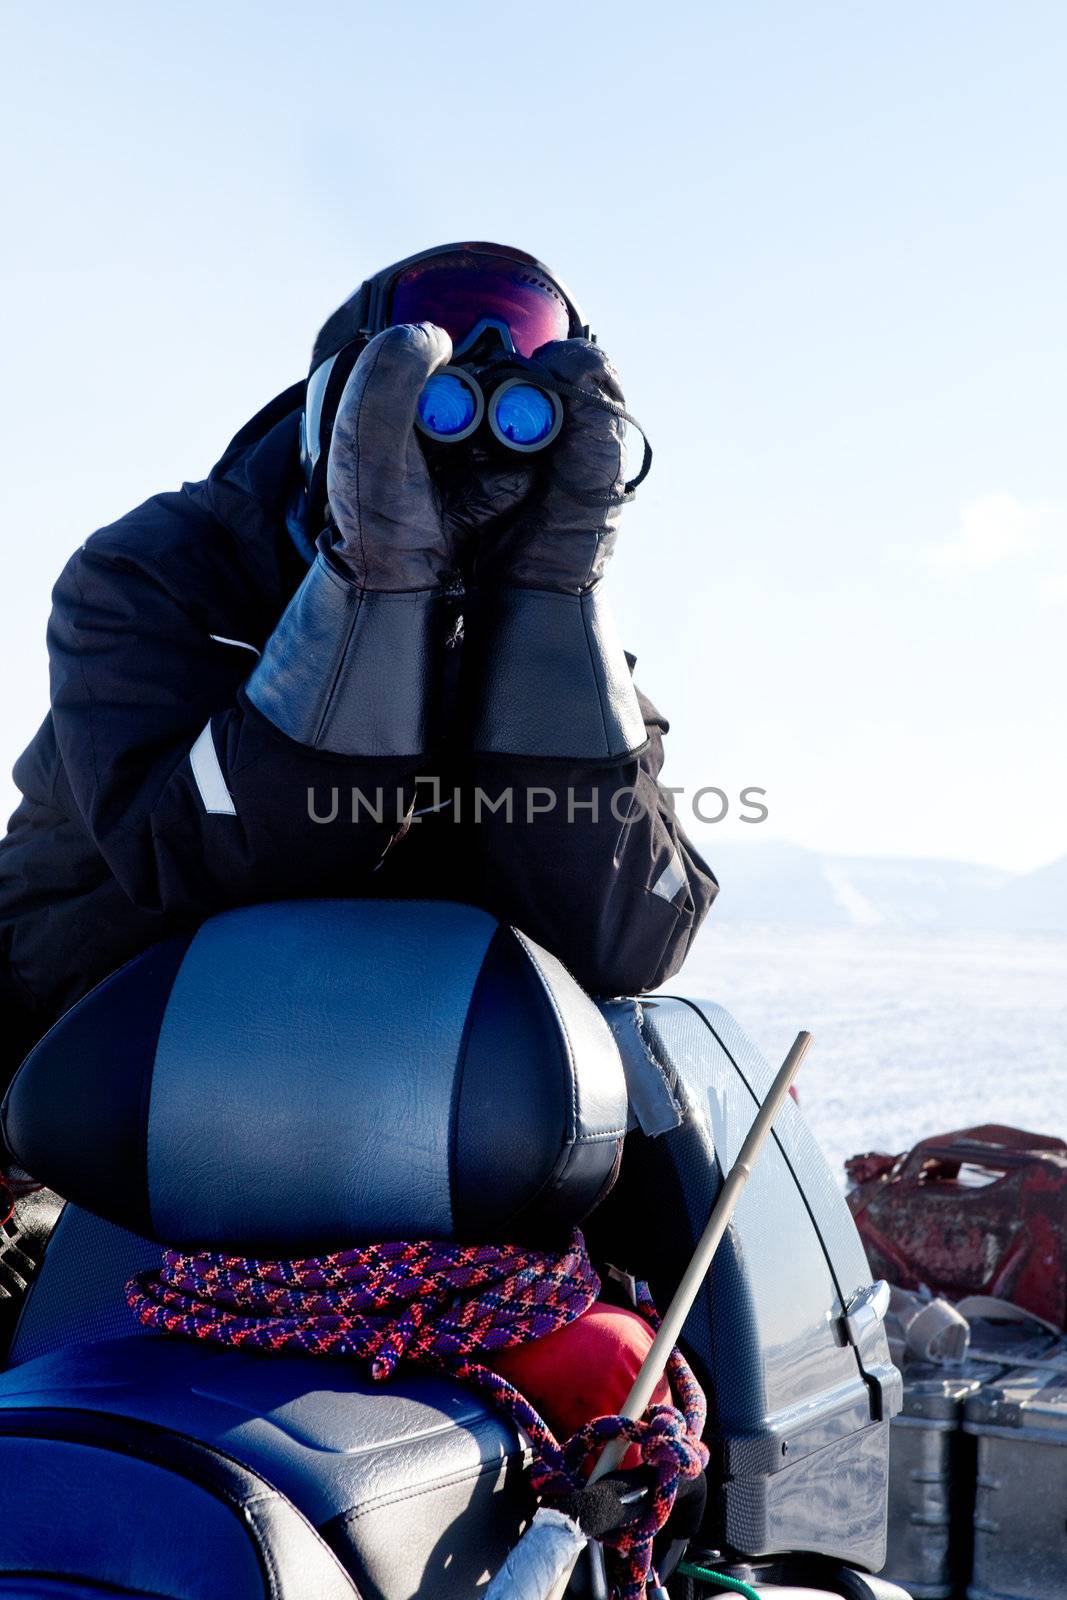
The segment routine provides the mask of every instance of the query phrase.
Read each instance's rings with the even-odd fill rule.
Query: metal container
[[[977,1459],[973,1569],[967,1600],[1067,1600],[1067,1340],[1047,1349],[1037,1365],[1012,1369],[965,1401],[964,1432],[977,1442]]]
[[[904,1405],[890,1429],[888,1551],[883,1576],[904,1586],[916,1600],[947,1600],[962,1593],[970,1574],[976,1443],[961,1428],[965,1401],[1006,1371],[998,1364],[965,1361],[948,1367],[915,1361],[904,1366]]]

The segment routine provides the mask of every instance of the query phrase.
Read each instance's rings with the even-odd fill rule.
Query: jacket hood
[[[288,388],[269,402],[237,432],[203,483],[184,485],[186,491],[202,502],[216,517],[237,534],[261,538],[265,521],[284,528],[288,511],[304,483],[299,460],[299,427],[304,401],[305,382],[301,381]]]

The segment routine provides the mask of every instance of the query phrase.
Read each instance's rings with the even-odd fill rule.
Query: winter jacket
[[[13,771],[23,797],[0,844],[0,1015],[5,1021],[9,1070],[27,1045],[93,984],[143,948],[228,906],[293,897],[447,897],[481,905],[546,945],[594,992],[624,992],[656,985],[678,968],[715,893],[715,882],[673,818],[657,785],[666,722],[642,697],[645,747],[623,759],[471,756],[457,736],[415,756],[343,754],[291,732],[297,724],[270,709],[290,693],[286,667],[255,697],[246,685],[269,639],[274,660],[282,632],[290,649],[314,553],[299,522],[298,428],[304,388],[298,384],[270,403],[239,433],[206,480],[154,498],[87,540],[58,578],[48,632],[52,709]],[[458,726],[463,676],[458,597],[448,636],[431,664]],[[296,670],[308,675],[331,641],[297,634]],[[538,701],[542,715],[567,722],[567,694],[549,685]],[[381,678],[347,685],[370,708],[391,691]],[[473,820],[478,790],[498,803]],[[513,790],[510,821],[501,795]]]

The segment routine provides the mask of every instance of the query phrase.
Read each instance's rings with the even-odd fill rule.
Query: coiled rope
[[[533,1449],[532,1487],[547,1504],[568,1500],[584,1486],[587,1459],[612,1441],[625,1438],[654,1477],[654,1487],[634,1519],[604,1538],[614,1556],[612,1576],[621,1600],[641,1600],[650,1568],[653,1540],[669,1516],[680,1483],[703,1472],[709,1455],[701,1440],[706,1417],[706,1397],[679,1351],[673,1353],[668,1371],[679,1405],[656,1405],[638,1423],[616,1416],[593,1419],[562,1445],[528,1399],[487,1364],[492,1352],[534,1341],[572,1322],[597,1300],[601,1284],[578,1229],[560,1254],[509,1245],[460,1246],[433,1241],[379,1244],[301,1260],[271,1261],[209,1253],[187,1254],[167,1249],[160,1269],[129,1280],[126,1300],[143,1324],[161,1332],[191,1336],[220,1345],[350,1357],[368,1361],[372,1380],[386,1381],[401,1363],[448,1374],[480,1391],[526,1435]],[[646,1286],[638,1285],[638,1308],[654,1328],[659,1321]]]

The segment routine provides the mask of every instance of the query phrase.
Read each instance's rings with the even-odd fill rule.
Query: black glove
[[[567,393],[572,387],[624,407],[619,375],[604,352],[588,339],[573,339],[545,344],[534,358],[550,379],[561,380],[564,421],[560,435],[547,455],[532,492],[499,539],[481,543],[479,576],[511,584],[575,594],[585,592],[601,578],[614,547],[624,484],[624,419],[617,413]]]
[[[524,501],[530,496],[535,480],[535,470],[528,457],[478,443],[457,449],[446,446],[434,455],[433,470],[462,574],[468,582],[476,581],[481,551],[493,548]]]
[[[415,430],[417,399],[428,377],[452,357],[449,335],[431,323],[391,327],[372,339],[360,355],[343,390],[333,428],[327,464],[327,490],[334,527],[320,536],[318,557],[280,621],[245,689],[251,702],[271,721],[299,743],[345,755],[401,757],[421,755],[434,741],[440,690],[438,651],[443,614],[440,602],[458,567],[457,527],[447,512]]]
[[[502,527],[481,534],[476,565],[481,595],[469,628],[476,659],[476,707],[472,748],[481,754],[616,763],[645,746],[647,734],[626,661],[599,583],[614,546],[624,483],[624,418],[599,400],[623,407],[618,375],[603,352],[591,341],[576,339],[546,344],[534,357],[548,379],[558,379],[565,416],[560,436],[535,469],[532,490]],[[588,401],[571,390],[585,391]]]
[[[454,538],[415,427],[417,399],[428,378],[451,359],[452,345],[447,333],[432,323],[391,326],[371,340],[358,358],[341,395],[333,426],[327,464],[327,494],[337,536],[331,548],[337,564],[361,587],[377,591],[409,591],[447,587],[457,566]]]

